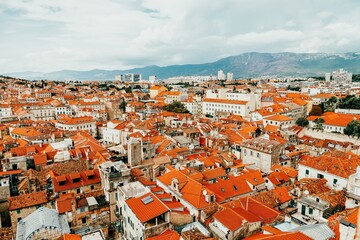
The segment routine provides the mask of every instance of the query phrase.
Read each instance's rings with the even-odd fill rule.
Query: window
[[[309,175],[309,170],[306,170],[305,173],[307,175]]]
[[[257,156],[258,159],[260,156],[260,154],[259,153],[256,154]]]
[[[21,213],[21,209],[17,209],[17,214],[20,214]]]
[[[324,178],[324,175],[320,174],[317,174],[317,178],[321,179]]]
[[[312,215],[313,213],[313,209],[311,208],[310,207],[308,213],[309,211],[309,215]]]
[[[86,222],[86,217],[83,217],[82,220],[82,224],[85,224]]]
[[[253,151],[250,151],[250,155],[253,156]]]
[[[336,185],[338,181],[337,179],[333,179],[333,184]]]

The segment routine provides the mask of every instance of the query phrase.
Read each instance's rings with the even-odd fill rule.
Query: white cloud
[[[77,1],[67,0],[58,1],[38,0],[0,0],[0,32],[2,36],[0,43],[2,57],[0,72],[23,71],[52,71],[64,69],[86,70],[95,68],[116,69],[157,64],[161,65],[208,62],[226,56],[250,51],[269,52],[291,51],[298,52],[336,52],[359,51],[360,25],[359,7],[356,1],[346,0],[339,4],[334,0],[320,0],[315,2],[309,0],[288,2],[284,0],[260,0],[256,1],[246,0],[227,0],[221,1],[199,0],[195,1],[191,0],[81,0]]]

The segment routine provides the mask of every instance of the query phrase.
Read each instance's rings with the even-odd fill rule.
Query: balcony
[[[291,220],[296,223],[303,225],[315,224],[319,222],[318,221],[312,217],[306,215],[302,215],[302,214],[298,212],[296,213],[291,216]]]
[[[157,224],[150,224],[146,223],[146,228],[144,232],[145,238],[151,237],[152,236],[156,236],[160,234],[170,227],[170,223],[168,222],[163,221],[163,222]]]

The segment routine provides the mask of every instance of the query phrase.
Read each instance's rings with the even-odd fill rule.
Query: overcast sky
[[[20,71],[42,71],[46,72],[67,69],[81,70],[100,69],[124,69],[132,67],[151,65],[163,65],[210,62],[231,55],[254,51],[261,52],[279,52],[283,51],[300,52],[358,52],[360,47],[360,0],[292,0],[169,0],[26,0],[0,0],[0,73]]]

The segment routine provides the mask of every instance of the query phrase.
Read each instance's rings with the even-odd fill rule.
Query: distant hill
[[[166,66],[162,67],[158,66],[149,66],[142,68],[137,68],[126,70],[107,70],[97,69],[86,71],[65,70],[47,73],[31,72],[3,73],[3,75],[33,80],[45,79],[60,80],[113,80],[116,74],[133,73],[140,73],[145,80],[151,75],[155,75],[160,79],[164,79],[177,76],[198,75],[216,75],[218,70],[222,69],[225,72],[233,72],[235,77],[240,78],[244,78],[264,76],[280,77],[285,76],[315,76],[319,75],[323,76],[325,72],[330,72],[341,68],[354,73],[360,73],[360,53],[343,53],[339,54],[317,53],[291,53],[287,52],[279,53],[263,53],[251,52],[233,56],[227,57],[211,63],[197,64],[175,65]]]

